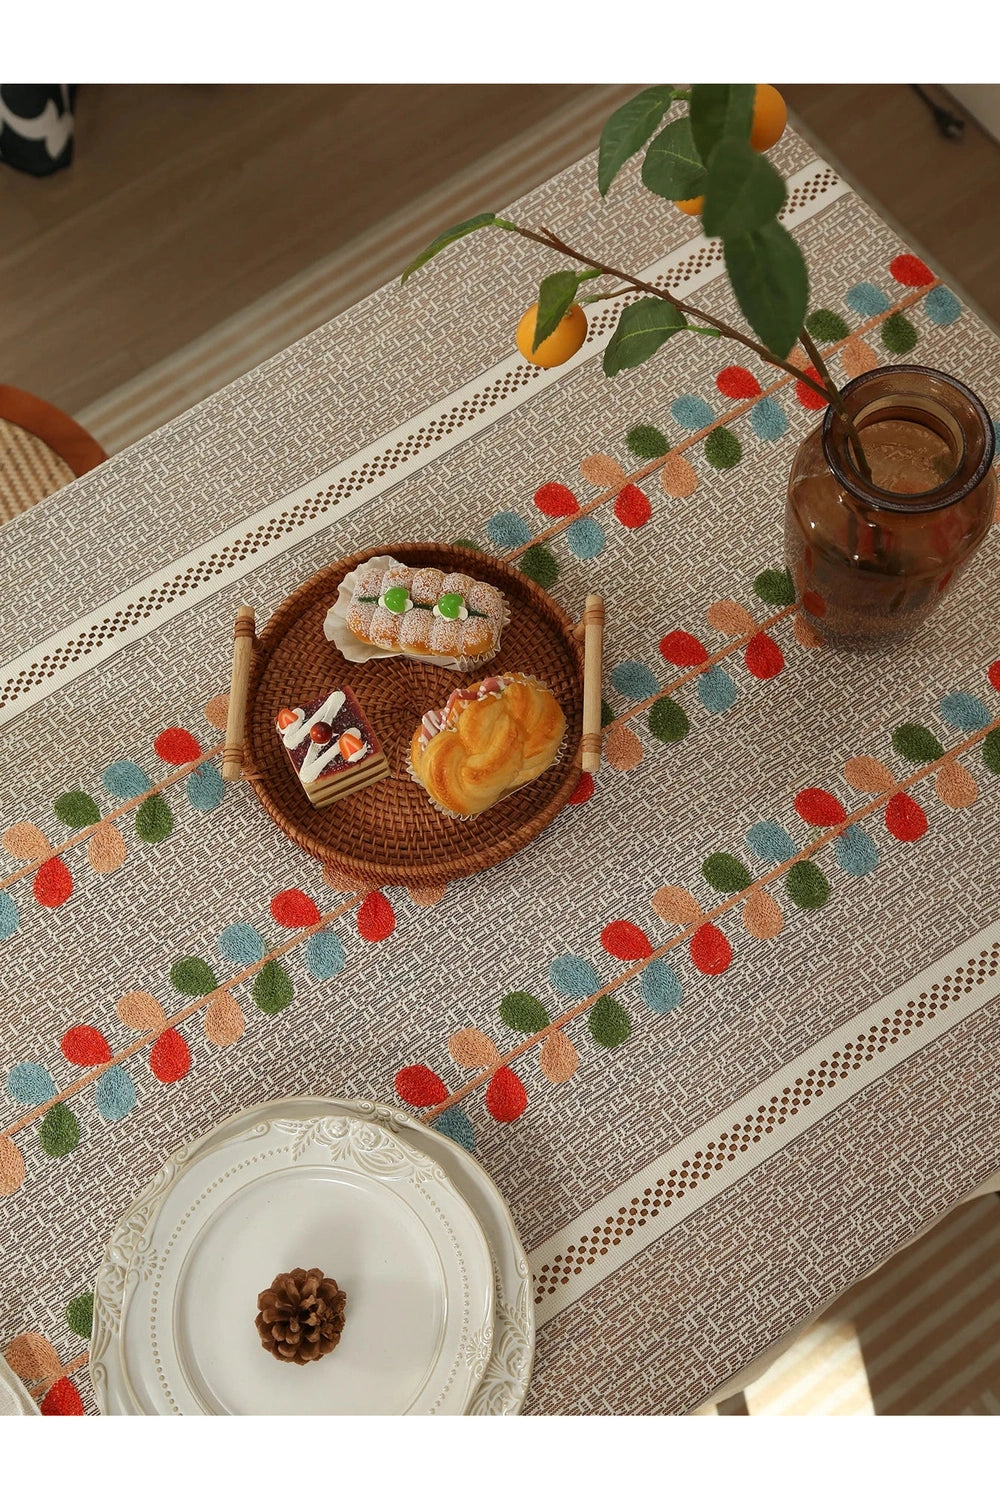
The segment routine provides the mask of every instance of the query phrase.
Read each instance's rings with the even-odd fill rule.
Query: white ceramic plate
[[[464,1412],[484,1373],[493,1340],[493,1264],[479,1221],[439,1164],[376,1120],[330,1113],[326,1105],[292,1116],[279,1106],[232,1122],[172,1158],[125,1224],[132,1247],[122,1306],[117,1353],[125,1400],[137,1412],[164,1414],[459,1414]],[[344,1334],[337,1350],[312,1366],[284,1365],[263,1351],[253,1322],[258,1292],[292,1265],[319,1266],[348,1293]]]
[[[41,1416],[38,1406],[25,1387],[0,1354],[0,1417],[13,1416]]]

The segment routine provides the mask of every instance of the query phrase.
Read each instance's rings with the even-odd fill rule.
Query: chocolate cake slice
[[[282,708],[277,717],[276,728],[294,772],[314,806],[324,807],[387,776],[390,768],[379,742],[352,692],[347,688],[334,690],[324,699],[317,699],[297,708]]]

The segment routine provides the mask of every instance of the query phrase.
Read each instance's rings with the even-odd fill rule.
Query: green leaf
[[[704,166],[695,146],[689,118],[684,116],[672,122],[654,138],[645,155],[642,170],[642,181],[647,188],[660,196],[673,201],[690,199],[702,193],[706,175]]]
[[[711,855],[703,862],[702,871],[704,878],[715,890],[725,893],[735,893],[746,889],[752,882],[752,877],[744,862],[727,853],[720,852]]]
[[[622,167],[649,139],[673,101],[675,91],[671,86],[661,85],[648,88],[624,103],[608,120],[601,133],[598,168],[598,184],[600,193],[605,196],[615,177]]]
[[[806,910],[817,909],[824,905],[830,894],[829,882],[823,872],[812,862],[807,860],[793,864],[788,871],[786,878],[786,889],[789,896],[796,906]]]
[[[554,332],[572,304],[579,286],[579,278],[575,272],[566,270],[555,273],[543,279],[540,286],[535,334],[532,346],[533,351]]]
[[[136,812],[135,827],[138,837],[147,843],[157,843],[168,837],[173,827],[173,816],[168,804],[160,794],[156,793],[141,804]]]
[[[892,744],[897,753],[913,764],[927,763],[938,759],[944,754],[944,747],[934,734],[924,726],[913,723],[906,723],[897,727],[892,733]]]
[[[627,432],[625,441],[629,451],[639,457],[647,460],[665,456],[670,450],[670,443],[662,432],[651,424],[637,424]]]
[[[603,360],[604,374],[614,376],[622,370],[638,366],[651,356],[669,337],[686,327],[686,317],[669,303],[657,297],[647,297],[626,306],[621,313],[617,327],[604,353]]]
[[[704,448],[706,458],[713,468],[723,470],[735,467],[742,459],[742,447],[736,435],[723,426],[713,430],[706,438]]]
[[[994,728],[985,737],[982,744],[982,758],[987,768],[994,774],[1000,775],[1000,728]]]
[[[677,743],[686,737],[690,729],[690,723],[686,711],[669,696],[660,699],[652,705],[648,717],[649,728],[653,734],[661,743],[668,744]]]
[[[65,1307],[65,1315],[67,1323],[70,1329],[81,1338],[88,1340],[92,1337],[93,1321],[94,1293],[86,1292],[72,1299]]]
[[[525,992],[515,992],[506,996],[500,1003],[499,1012],[504,1022],[513,1029],[524,1033],[531,1034],[542,1030],[550,1024],[550,1018],[544,1006],[533,996]]]
[[[62,1157],[73,1151],[79,1143],[80,1137],[79,1121],[71,1109],[64,1102],[58,1102],[50,1108],[44,1117],[39,1129],[39,1145],[51,1157]]]
[[[291,982],[285,970],[275,961],[271,959],[258,973],[253,983],[252,998],[260,1010],[269,1015],[276,1015],[289,1004],[294,996]]]
[[[180,993],[193,997],[202,997],[214,991],[218,986],[216,975],[207,963],[199,957],[186,957],[174,963],[170,971],[170,981],[174,988]]]
[[[725,239],[724,246],[726,269],[739,305],[754,331],[772,353],[783,360],[793,347],[803,324],[808,303],[808,274],[802,253],[791,235],[774,220],[762,228]]]
[[[755,84],[698,84],[691,89],[690,117],[694,142],[703,162],[708,163],[714,149],[723,138],[733,138],[749,141],[752,126],[755,92]]]
[[[493,213],[481,213],[464,221],[444,232],[428,245],[405,269],[401,277],[401,284],[405,284],[408,278],[443,249],[459,239],[482,228],[497,224],[497,216]]]
[[[63,794],[54,801],[54,812],[61,822],[71,827],[79,829],[93,825],[101,819],[99,809],[93,798],[83,791],[74,791]]]
[[[535,544],[528,548],[519,561],[518,566],[525,575],[540,586],[548,590],[559,576],[559,565],[553,553],[542,544]]]
[[[588,1027],[595,1042],[604,1047],[613,1048],[627,1041],[631,1033],[632,1023],[628,1012],[609,995],[605,995],[594,1004],[588,1015]]]
[[[780,174],[764,156],[754,151],[747,141],[737,138],[721,139],[711,156],[705,187],[705,202],[701,216],[705,235],[727,238],[759,229],[776,218],[786,199],[786,185]]]
[[[788,570],[767,569],[756,576],[753,586],[756,595],[765,602],[777,606],[786,606],[795,602],[795,588]]]
[[[810,313],[806,321],[806,329],[818,343],[832,343],[848,337],[849,326],[840,315],[830,309],[820,308]]]

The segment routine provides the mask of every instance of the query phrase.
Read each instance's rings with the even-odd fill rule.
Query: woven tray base
[[[245,769],[262,804],[284,833],[328,868],[328,876],[343,879],[346,888],[391,885],[426,887],[444,884],[483,871],[520,851],[542,832],[563,807],[579,779],[579,744],[582,727],[582,652],[573,636],[573,622],[544,591],[509,565],[470,550],[443,544],[385,544],[342,560],[308,580],[279,607],[257,639],[250,679],[244,753]],[[559,761],[539,779],[472,820],[459,821],[439,813],[406,769],[410,740],[424,710],[442,705],[455,687],[508,669],[535,675],[553,690],[567,717],[567,734]],[[387,551],[407,565],[466,572],[503,590],[512,616],[503,634],[500,653],[485,667],[464,675],[405,657],[350,663],[323,634],[323,621],[344,576],[369,558]],[[274,728],[277,711],[324,695],[336,686],[351,687],[380,738],[391,767],[391,776],[325,809],[312,808],[286,759]]]

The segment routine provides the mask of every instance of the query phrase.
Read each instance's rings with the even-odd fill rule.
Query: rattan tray
[[[483,871],[516,854],[538,836],[566,803],[579,778],[579,750],[582,727],[582,650],[574,635],[574,623],[544,591],[511,566],[463,547],[393,542],[342,559],[308,580],[279,607],[256,640],[250,676],[244,736],[244,769],[265,809],[288,837],[327,867],[328,877],[344,880],[344,888],[391,885],[434,887]],[[440,814],[407,771],[409,742],[424,710],[444,704],[454,687],[506,669],[534,674],[554,691],[567,717],[567,733],[560,759],[543,776],[474,819],[461,821]],[[344,576],[369,558],[388,552],[406,565],[466,572],[503,590],[512,616],[504,631],[499,655],[477,672],[462,674],[404,657],[349,663],[323,633],[323,621]],[[309,701],[343,684],[354,690],[381,741],[391,765],[391,776],[322,810],[312,807],[284,756],[274,726],[279,708]]]

